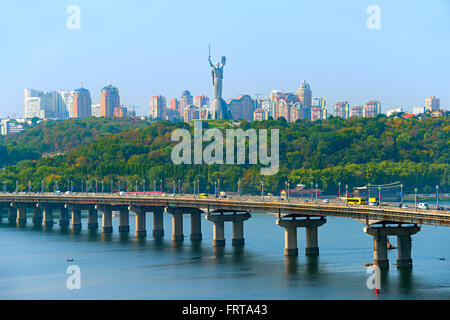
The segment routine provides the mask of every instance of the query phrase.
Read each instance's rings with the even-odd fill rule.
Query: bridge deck
[[[167,196],[100,194],[73,193],[69,194],[45,194],[31,193],[21,194],[7,193],[0,195],[0,206],[7,207],[13,203],[34,206],[38,203],[42,205],[63,205],[67,204],[78,205],[140,206],[151,207],[171,207],[198,208],[206,212],[212,212],[217,210],[228,211],[242,211],[265,212],[278,217],[293,216],[326,216],[350,218],[369,224],[379,221],[390,221],[395,223],[432,225],[441,226],[450,226],[450,215],[448,211],[409,209],[387,206],[381,208],[367,205],[348,205],[338,202],[325,203],[317,202],[306,202],[292,199],[288,202],[284,200],[262,199],[258,197],[222,198],[199,198],[191,195],[183,196]]]

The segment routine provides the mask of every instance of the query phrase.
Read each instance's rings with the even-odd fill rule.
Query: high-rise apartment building
[[[187,106],[193,105],[193,97],[189,91],[188,90],[184,90],[182,93],[179,103],[179,113],[181,117],[184,117],[184,111]]]
[[[70,116],[72,107],[72,93],[68,91],[48,91],[50,90],[42,91],[30,89],[24,89],[24,117],[28,119],[35,117],[38,117],[44,119],[48,118],[61,120],[66,119]]]
[[[363,117],[363,107],[361,106],[355,106],[351,108],[350,113],[350,117]]]
[[[70,115],[74,118],[83,118],[90,117],[92,114],[92,103],[90,94],[89,90],[86,89],[82,87],[80,88],[75,90],[73,95],[73,99],[72,115]]]
[[[160,120],[165,119],[166,111],[166,99],[165,97],[161,95],[156,95],[158,96],[152,96],[150,100],[150,118],[155,120],[158,119]]]
[[[440,99],[434,96],[426,98],[425,103],[425,111],[431,111],[429,112],[435,111],[439,111],[440,109]]]
[[[323,97],[320,98],[315,98],[313,102],[313,107],[322,109],[321,110],[321,119],[322,119],[326,120],[328,116],[328,112],[326,103],[326,99]]]
[[[207,96],[203,95],[199,96],[195,96],[193,99],[193,104],[198,107],[200,108],[206,105],[209,105],[209,98]]]
[[[228,105],[228,109],[231,113],[231,119],[236,121],[239,120],[244,120],[253,121],[253,115],[255,108],[255,104],[252,98],[248,95],[239,95],[237,98],[229,100]]]
[[[312,92],[308,83],[307,83],[305,79],[300,85],[300,86],[297,93],[299,101],[302,104],[306,107],[307,107],[311,108],[312,104]]]
[[[101,109],[100,112],[102,117],[110,117],[114,115],[114,108],[121,106],[120,105],[120,98],[118,89],[114,86],[110,84],[102,88],[100,100]]]
[[[381,114],[381,105],[380,101],[376,100],[377,101],[371,101],[367,102],[365,106],[363,108],[363,117],[377,117],[378,114]]]
[[[334,116],[336,117],[340,117],[345,119],[349,117],[349,103],[347,102],[339,102],[334,105]]]

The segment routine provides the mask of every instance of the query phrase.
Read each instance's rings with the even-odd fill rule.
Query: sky
[[[221,56],[228,57],[224,70],[223,95],[225,100],[243,94],[268,96],[272,90],[295,92],[303,80],[308,80],[314,97],[326,97],[329,111],[337,101],[349,101],[351,106],[364,104],[371,99],[381,100],[383,112],[398,106],[410,111],[414,106],[424,105],[426,96],[438,96],[441,100],[441,106],[450,110],[450,0],[413,1],[399,0],[317,0],[313,1],[291,0],[266,1],[262,0],[178,0],[155,1],[151,0],[17,0],[3,2],[0,7],[0,117],[23,117],[23,92],[25,88],[56,90],[72,90],[83,86],[90,90],[93,103],[99,103],[100,89],[110,82],[119,88],[122,103],[126,106],[138,106],[137,114],[149,115],[149,97],[162,94],[169,100],[179,96],[187,88],[194,96],[204,94],[212,97],[212,84],[208,56],[208,45],[211,44],[211,56],[214,61],[219,61]],[[380,9],[380,29],[369,29],[366,22],[372,15],[366,11],[373,4]],[[80,29],[68,28],[67,23],[74,16],[66,10],[74,4],[80,9]]]

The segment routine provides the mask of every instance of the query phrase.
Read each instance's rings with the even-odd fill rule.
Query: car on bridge
[[[429,207],[428,203],[419,203],[418,206],[419,210],[420,209],[428,210],[429,208]]]

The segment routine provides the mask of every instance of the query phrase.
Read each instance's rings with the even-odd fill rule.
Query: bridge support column
[[[62,207],[60,210],[60,219],[59,224],[61,228],[68,228],[69,224],[70,224],[69,219],[69,213],[67,208],[66,207]]]
[[[382,268],[389,268],[389,263],[387,251],[387,236],[397,236],[398,242],[398,250],[397,267],[399,268],[412,267],[411,249],[412,249],[411,242],[411,236],[420,231],[420,227],[415,225],[411,227],[405,227],[401,226],[395,227],[388,227],[384,226],[380,227],[365,227],[364,231],[374,237],[374,259],[373,264]]]
[[[49,206],[45,206],[44,208],[43,206],[43,227],[47,229],[52,229],[53,227],[54,222],[53,221],[53,208]]]
[[[190,237],[191,241],[198,241],[202,240],[201,223],[201,216],[199,212],[194,212],[196,213],[191,213],[191,233]]]
[[[17,208],[11,206],[9,209],[8,216],[8,222],[11,226],[12,225],[16,224],[17,216]]]
[[[72,216],[72,222],[71,229],[74,231],[78,231],[82,229],[81,216],[81,209],[75,208],[71,208]]]
[[[97,230],[98,228],[98,213],[97,209],[92,208],[88,210],[88,229],[91,230]]]
[[[130,232],[129,219],[129,212],[128,208],[121,208],[119,212],[119,233],[128,233]]]
[[[183,214],[181,213],[172,213],[172,241],[176,241],[176,242],[180,241],[184,241],[183,226]]]
[[[213,247],[221,247],[225,246],[224,227],[224,222],[228,221],[233,223],[233,231],[232,246],[243,246],[245,242],[244,235],[244,231],[243,222],[251,218],[251,214],[247,212],[245,213],[237,214],[236,212],[233,214],[207,214],[205,218],[214,223],[213,230]]]
[[[232,222],[233,224],[232,246],[242,246],[245,244],[244,233],[244,225],[243,220],[236,220]]]
[[[163,209],[155,209],[153,213],[153,237],[162,237],[164,236],[163,219]]]
[[[19,227],[23,227],[27,224],[26,208],[25,206],[21,206],[17,208],[17,214],[16,225]]]
[[[42,224],[43,219],[42,212],[41,208],[37,207],[34,207],[33,210],[33,214],[32,221],[35,227],[36,226],[41,226]]]
[[[224,236],[224,222],[223,220],[213,221],[213,247],[224,247],[226,242]]]
[[[144,209],[133,209],[134,212],[135,210],[136,218],[136,227],[135,236],[138,238],[145,238],[147,233],[146,228],[146,210]]]
[[[102,233],[111,233],[113,232],[112,221],[112,209],[108,208],[103,208],[102,213]]]
[[[297,228],[301,227],[306,229],[306,238],[305,255],[311,256],[315,256],[319,255],[318,236],[318,227],[319,227],[326,223],[326,219],[322,217],[318,219],[310,219],[309,217],[305,219],[298,219],[298,221],[295,217],[291,220],[277,220],[277,224],[285,229],[285,247],[284,252],[285,256],[298,256],[297,237]]]
[[[312,227],[306,227],[306,238],[305,255],[314,256],[315,256],[319,255],[318,238],[318,227],[314,226]]]

